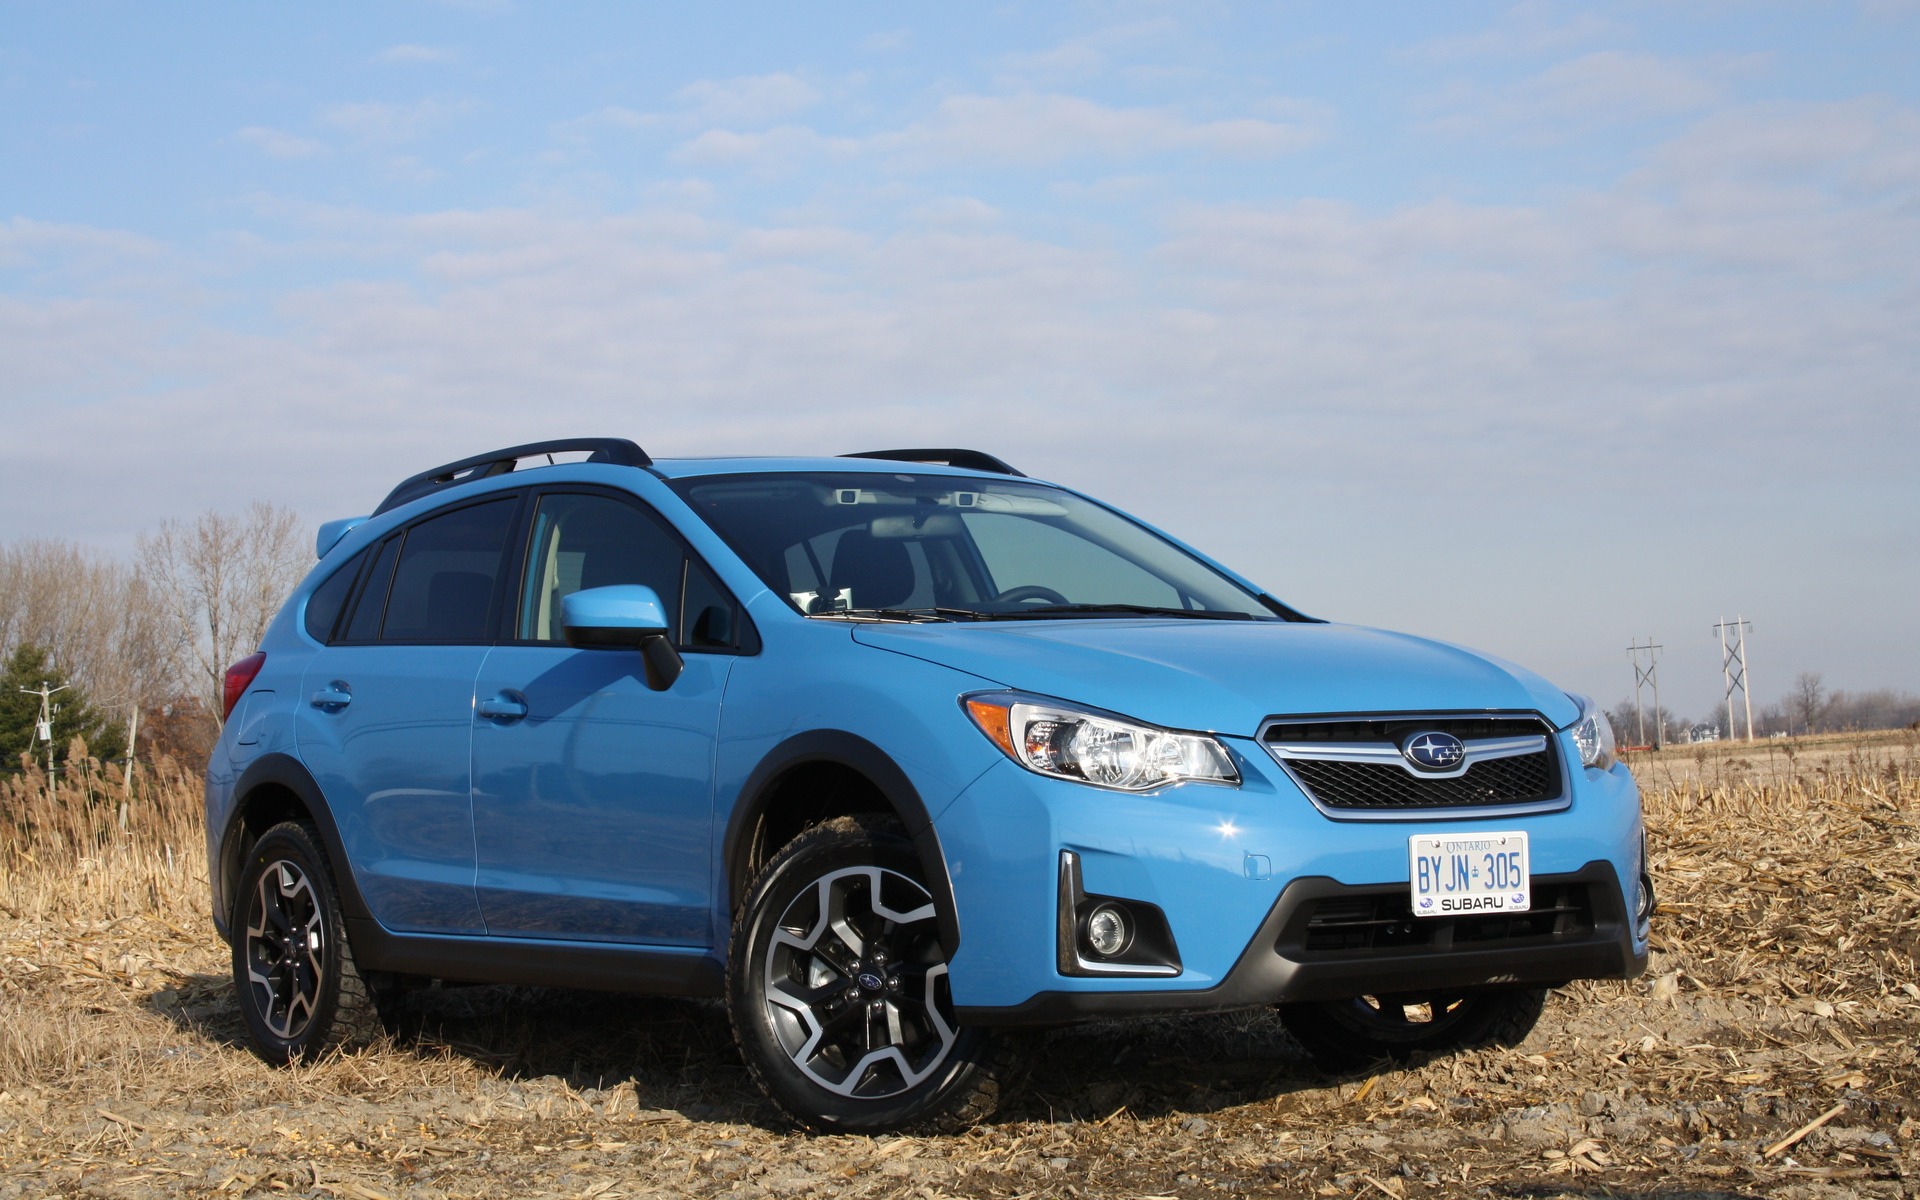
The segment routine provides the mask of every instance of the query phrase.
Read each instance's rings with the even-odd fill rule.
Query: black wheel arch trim
[[[287,754],[265,753],[248,764],[234,785],[233,793],[237,798],[222,833],[217,861],[208,865],[215,878],[215,893],[219,898],[213,917],[223,939],[231,942],[230,916],[242,851],[242,837],[253,796],[266,786],[284,789],[299,800],[318,830],[332,869],[342,915],[350,921],[369,917],[369,911],[355,879],[334,818],[319,785],[302,763]]]
[[[898,763],[880,747],[856,734],[838,730],[814,730],[788,737],[760,760],[741,788],[728,820],[721,850],[728,914],[737,909],[752,882],[747,867],[754,848],[753,835],[772,803],[778,781],[791,769],[813,763],[841,766],[857,772],[874,785],[899,818],[925,874],[923,881],[934,898],[939,928],[949,957],[959,948],[960,926],[944,854],[929,812],[919,792]]]

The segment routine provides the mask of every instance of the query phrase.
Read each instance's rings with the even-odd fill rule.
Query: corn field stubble
[[[63,777],[56,796],[33,771],[0,779],[0,1196],[602,1197],[656,1196],[1619,1196],[1913,1196],[1920,1192],[1920,883],[1920,756],[1911,735],[1795,753],[1730,747],[1641,761],[1661,910],[1651,970],[1640,981],[1575,983],[1557,992],[1527,1042],[1338,1078],[1317,1071],[1265,1011],[1079,1027],[1034,1039],[1032,1078],[993,1121],[963,1135],[876,1138],[795,1134],[752,1088],[717,1005],[532,989],[447,989],[424,997],[419,1033],[292,1070],[270,1069],[249,1054],[228,979],[228,957],[209,925],[198,775],[164,763],[138,777],[132,797],[96,766]]]

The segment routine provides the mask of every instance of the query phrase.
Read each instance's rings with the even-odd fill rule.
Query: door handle
[[[340,681],[335,681],[314,692],[310,699],[311,706],[325,710],[336,711],[343,708],[351,702],[352,696],[346,684]]]
[[[528,716],[529,708],[525,700],[512,693],[503,693],[481,701],[478,706],[478,713],[481,717],[498,720],[518,720]]]

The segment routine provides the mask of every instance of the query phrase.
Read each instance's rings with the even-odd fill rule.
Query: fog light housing
[[[1133,930],[1124,910],[1117,904],[1103,903],[1091,910],[1083,922],[1082,941],[1093,956],[1103,959],[1111,959],[1125,952],[1133,940]]]
[[[1179,976],[1182,971],[1180,956],[1163,909],[1143,899],[1087,893],[1082,885],[1079,854],[1065,849],[1060,854],[1057,939],[1057,968],[1062,976],[1099,977],[1124,976],[1159,977]]]

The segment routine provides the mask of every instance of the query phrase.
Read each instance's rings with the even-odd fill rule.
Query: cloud
[[[710,129],[683,144],[672,153],[674,160],[696,165],[745,167],[763,170],[784,170],[824,159],[850,159],[861,153],[862,143],[856,139],[828,137],[803,126],[782,126],[756,133],[740,133],[729,130]]]
[[[286,160],[309,158],[325,154],[330,149],[324,143],[267,127],[249,126],[236,131],[232,136],[235,141],[249,146],[271,157]]]
[[[1412,57],[1436,61],[1482,58],[1512,58],[1533,57],[1620,33],[1622,28],[1613,20],[1594,11],[1573,11],[1537,0],[1530,0],[1509,9],[1494,25],[1477,33],[1437,38],[1413,47],[1407,54]]]
[[[1512,85],[1457,83],[1423,104],[1432,115],[1424,123],[1429,130],[1452,136],[1497,135],[1530,142],[1549,143],[1564,141],[1593,129],[1705,110],[1725,96],[1727,78],[1752,71],[1762,60],[1749,56],[1697,61],[1615,51],[1600,51],[1563,61]]]
[[[914,39],[911,29],[902,28],[893,30],[873,33],[862,39],[860,46],[864,51],[877,54],[890,54],[902,52],[912,46]]]
[[[765,75],[700,81],[682,88],[676,95],[690,121],[727,126],[759,125],[795,114],[817,104],[821,98],[819,90],[796,75],[782,72]]]
[[[1901,544],[1915,440],[1913,311],[1920,305],[1919,113],[1889,100],[1732,107],[1691,123],[1609,182],[1531,203],[1416,202],[1386,209],[1316,197],[1137,206],[1155,215],[1123,236],[1040,219],[991,188],[874,188],[839,212],[771,206],[747,219],[725,185],[679,183],[626,211],[584,212],[578,202],[397,214],[285,202],[272,209],[272,245],[182,247],[84,227],[0,223],[0,345],[8,437],[0,440],[0,514],[37,514],[54,536],[126,529],[129,497],[159,494],[176,514],[268,495],[318,519],[365,507],[405,474],[477,449],[583,430],[630,433],[656,454],[834,452],[881,444],[982,444],[1034,473],[1073,482],[1188,536],[1312,612],[1420,627],[1559,671],[1569,628],[1603,628],[1770,591],[1769,637],[1792,637],[1780,607],[1831,615],[1830,580],[1848,565],[1858,625],[1869,629],[1917,586],[1912,555],[1840,563],[1829,530],[1846,528],[1863,546]],[[900,131],[842,143],[798,126],[731,134],[746,163],[790,153],[1022,166],[1078,137],[1096,162],[1208,149],[1205,123],[1173,110],[1018,96],[940,109]],[[1465,531],[1410,597],[1402,545],[1414,528]],[[44,454],[80,425],[117,431],[83,456]],[[976,140],[995,118],[1018,125],[1013,146]],[[1554,613],[1546,633],[1524,633],[1514,613]],[[256,263],[299,262],[299,289]],[[56,487],[64,502],[50,516],[34,497]],[[899,217],[890,227],[868,219],[883,199]]]
[[[373,62],[385,64],[425,63],[441,63],[454,61],[459,55],[451,48],[414,44],[400,44],[385,48],[373,57]]]
[[[962,95],[945,99],[932,116],[897,133],[875,138],[875,145],[895,158],[921,165],[977,164],[1035,166],[1082,159],[1125,160],[1172,152],[1189,152],[1259,160],[1297,151],[1318,142],[1319,133],[1300,124],[1248,117],[1196,122],[1166,108],[1114,107],[1076,96],[1059,94],[1025,94],[1012,96]]]
[[[346,135],[365,145],[389,146],[418,140],[459,119],[477,112],[482,106],[471,98],[430,97],[410,103],[363,102],[334,104],[323,109],[316,118],[321,125]]]

